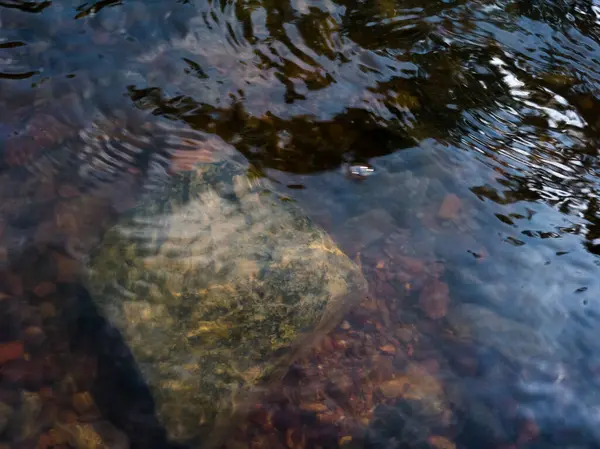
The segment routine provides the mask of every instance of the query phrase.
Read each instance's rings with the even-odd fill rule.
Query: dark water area
[[[254,175],[269,178],[282,194],[305,210],[363,270],[371,293],[311,354],[293,364],[283,382],[267,391],[251,416],[237,423],[228,447],[269,448],[583,448],[600,447],[600,302],[600,218],[598,145],[600,137],[600,5],[591,0],[540,1],[258,0],[101,1],[97,3],[7,0],[0,3],[0,448],[167,447],[166,437],[154,417],[153,404],[127,348],[94,307],[92,298],[75,281],[90,253],[117,219],[173,173],[199,162],[222,158],[232,148],[250,162]]]

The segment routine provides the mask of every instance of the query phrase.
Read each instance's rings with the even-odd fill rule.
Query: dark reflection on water
[[[68,372],[82,353],[102,352],[103,339],[74,350],[75,358],[63,357],[62,345],[80,338],[62,334],[63,321],[48,325],[49,302],[40,302],[39,285],[59,283],[59,290],[48,295],[60,302],[71,279],[63,258],[82,258],[121,213],[133,205],[139,193],[165,177],[174,151],[196,146],[196,130],[218,135],[249,159],[257,172],[268,176],[330,232],[347,254],[361,262],[376,298],[387,303],[383,318],[364,316],[348,321],[357,334],[369,333],[366,323],[382,321],[394,349],[393,368],[401,374],[412,361],[432,365],[456,412],[452,423],[434,422],[417,405],[390,401],[376,384],[371,414],[354,416],[367,436],[351,440],[375,447],[445,447],[452,440],[461,447],[592,447],[598,439],[600,350],[596,333],[600,315],[598,270],[600,246],[598,139],[600,122],[600,5],[592,1],[354,1],[310,0],[30,2],[0,1],[0,250],[3,326],[0,333],[3,344],[23,339],[23,329],[45,325],[44,366],[56,363]],[[14,375],[21,365],[0,371],[0,401],[17,408],[16,390],[38,391],[59,381],[59,374],[45,374],[40,378]],[[319,434],[317,422],[288,418],[295,424],[274,426],[281,432],[300,424],[309,426],[309,445],[331,447],[351,441],[337,439],[349,430],[338,422],[332,428],[341,435]],[[150,445],[119,411],[124,407],[109,398],[102,407],[105,415],[127,429],[135,446]],[[40,418],[41,426],[25,436],[0,427],[0,446],[29,447],[49,425]],[[364,386],[375,381],[360,379],[352,391],[328,395],[346,412],[352,409],[341,397],[368,396]],[[96,390],[96,397],[114,398],[119,387],[107,380],[121,377],[113,371]],[[375,174],[360,180],[346,174],[348,164],[371,164]],[[277,447],[273,439],[258,433],[253,447]],[[399,338],[406,326],[414,326],[421,342]],[[337,362],[342,372],[356,368],[349,356]],[[365,356],[361,370],[382,371]],[[44,312],[16,313],[29,302]],[[277,442],[293,449],[300,443],[291,437]],[[141,386],[139,407],[151,407]],[[44,251],[52,251],[51,263],[42,262]],[[415,269],[415,259],[426,262],[427,269]]]

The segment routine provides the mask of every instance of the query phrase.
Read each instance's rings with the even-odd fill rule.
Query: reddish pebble
[[[444,199],[438,211],[438,217],[442,219],[449,220],[456,218],[461,208],[461,201],[457,195],[453,194],[447,194]]]
[[[28,326],[24,331],[24,339],[27,344],[29,348],[41,345],[45,341],[46,337],[45,334],[41,328],[37,326]]]
[[[58,193],[60,197],[65,198],[71,198],[77,196],[79,193],[78,189],[74,186],[70,185],[61,185],[58,190]]]
[[[474,376],[478,373],[479,369],[479,362],[477,358],[472,356],[462,356],[457,361],[457,367],[461,375],[468,376]]]
[[[38,442],[38,449],[46,449],[52,446],[52,440],[50,436],[48,434],[44,433],[45,434],[40,435]]]
[[[421,364],[426,371],[431,374],[435,374],[439,371],[440,367],[439,362],[435,359],[431,358],[425,360],[421,362]]]
[[[420,293],[419,302],[420,307],[430,319],[439,319],[443,317],[447,314],[449,302],[449,289],[446,283],[436,280],[432,280],[426,284]]]
[[[6,285],[12,295],[19,296],[23,295],[23,288],[22,281],[21,277],[16,275],[12,273],[7,273],[5,276],[6,281]]]
[[[44,297],[56,291],[56,286],[54,283],[48,282],[42,282],[35,287],[34,291],[33,291],[36,296],[40,297]]]
[[[45,400],[49,400],[53,398],[55,396],[54,395],[52,387],[41,387],[39,391],[40,397]]]
[[[330,336],[327,335],[323,337],[321,344],[321,346],[322,350],[328,352],[333,352],[335,349],[334,345]]]
[[[21,359],[24,354],[24,347],[23,342],[9,342],[11,343],[0,344],[0,365],[12,360]]]
[[[519,431],[519,435],[517,439],[517,444],[527,443],[537,438],[540,433],[540,429],[534,419],[529,418],[524,421],[520,427]]]
[[[396,348],[391,344],[387,344],[382,346],[378,349],[382,352],[386,354],[395,354],[396,352]]]
[[[410,257],[405,256],[401,256],[397,258],[397,259],[404,269],[410,273],[417,275],[421,274],[425,271],[425,266],[424,262],[418,259]]]
[[[1,371],[0,371],[2,379],[15,384],[22,384],[38,389],[43,374],[38,363],[35,363],[24,360],[13,360],[3,365]]]

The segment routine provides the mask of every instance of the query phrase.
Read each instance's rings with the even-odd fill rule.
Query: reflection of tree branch
[[[79,19],[87,16],[94,13],[98,13],[101,10],[106,7],[120,5],[122,4],[121,0],[101,0],[89,6],[85,4],[77,8],[78,12],[75,17],[75,19]]]
[[[13,2],[9,1],[10,2],[0,2],[0,7],[16,9],[20,10],[24,12],[33,13],[39,13],[52,4],[52,1],[32,2],[27,2],[17,1]]]
[[[260,117],[254,117],[246,112],[242,103],[236,103],[229,108],[217,108],[204,104],[197,103],[191,98],[182,99],[178,97],[175,102],[165,97],[158,88],[138,90],[130,87],[129,93],[131,98],[139,107],[152,110],[155,114],[178,118],[187,123],[193,128],[211,133],[215,133],[228,142],[236,141],[235,147],[257,166],[270,167],[297,173],[307,173],[336,168],[344,161],[347,155],[355,153],[367,158],[391,153],[397,150],[413,146],[414,142],[402,129],[393,123],[386,122],[362,109],[348,109],[330,120],[320,121],[310,116],[294,117],[290,119],[283,119],[271,114]],[[177,105],[184,105],[180,110]]]

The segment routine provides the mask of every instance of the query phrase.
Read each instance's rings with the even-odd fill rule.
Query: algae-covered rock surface
[[[185,443],[202,440],[203,448],[215,442],[261,386],[280,377],[291,361],[337,323],[344,312],[366,293],[366,283],[358,266],[344,255],[325,232],[315,227],[289,198],[281,196],[265,180],[250,176],[246,163],[228,160],[202,166],[191,172],[175,176],[160,190],[144,198],[138,207],[109,231],[89,261],[89,288],[100,310],[121,333],[154,397],[157,413],[172,440]]]

